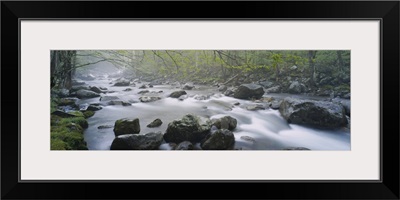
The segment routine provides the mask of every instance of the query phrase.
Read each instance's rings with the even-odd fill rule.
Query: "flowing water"
[[[84,137],[90,150],[109,150],[114,137],[113,128],[102,129],[98,129],[98,126],[105,125],[113,126],[116,120],[123,118],[139,118],[141,130],[140,134],[160,131],[164,133],[169,123],[175,119],[179,119],[188,113],[210,118],[217,118],[228,115],[237,119],[238,124],[236,129],[233,132],[235,136],[235,148],[240,149],[263,150],[278,150],[290,147],[304,147],[314,150],[350,150],[350,132],[345,130],[321,130],[297,125],[289,124],[281,117],[279,111],[271,109],[252,111],[242,108],[255,103],[251,101],[237,99],[222,95],[215,87],[205,86],[197,86],[192,90],[185,90],[188,94],[188,98],[182,101],[174,98],[166,97],[172,92],[180,89],[170,85],[156,85],[152,88],[146,88],[145,90],[158,92],[164,91],[156,95],[162,96],[162,99],[154,102],[145,103],[139,102],[139,97],[143,95],[137,93],[143,89],[137,89],[141,84],[136,83],[136,87],[131,86],[121,87],[116,87],[109,84],[110,80],[104,79],[102,80],[86,81],[87,85],[101,87],[106,87],[110,91],[116,91],[113,93],[109,93],[101,96],[117,96],[120,100],[134,102],[131,106],[113,105],[103,106],[103,109],[96,111],[94,116],[87,119],[89,124],[89,128],[85,130]],[[146,126],[156,118],[160,118],[163,122],[160,127],[152,128]],[[86,99],[78,100],[77,104],[90,103],[100,103],[99,98]],[[208,100],[195,100],[196,95],[209,95],[213,94]],[[168,144],[161,144],[160,149],[170,149]],[[246,139],[241,136],[248,136],[254,139],[254,141]],[[282,98],[288,95],[274,95]],[[127,88],[131,88],[131,91],[122,91]],[[297,96],[303,99],[304,96]],[[238,106],[233,105],[238,102]]]

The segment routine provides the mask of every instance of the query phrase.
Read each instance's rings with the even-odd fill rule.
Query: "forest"
[[[55,50],[50,52],[51,124],[50,145],[51,150],[220,150],[350,150],[350,50],[344,50]]]

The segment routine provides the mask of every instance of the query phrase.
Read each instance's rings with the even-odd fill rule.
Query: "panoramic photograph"
[[[351,95],[350,86],[351,50],[51,50],[50,58],[50,150],[219,150],[252,150],[297,151],[311,150],[318,151],[351,151],[350,101]]]

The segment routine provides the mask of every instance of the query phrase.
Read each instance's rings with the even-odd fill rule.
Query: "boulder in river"
[[[224,116],[224,117],[217,119],[212,119],[212,123],[219,129],[226,129],[231,130],[231,131],[235,129],[237,125],[237,120],[234,118],[230,116]]]
[[[80,89],[82,90],[78,90],[76,93],[76,96],[81,99],[86,98],[92,98],[101,96],[99,94],[89,90]]]
[[[163,136],[161,132],[151,132],[143,135],[141,134],[134,134],[120,135],[115,138],[112,143],[111,146],[110,150],[157,150],[161,144],[163,140]]]
[[[178,145],[174,147],[174,150],[193,150],[194,148],[193,144],[191,142],[187,141],[184,141],[178,144]]]
[[[234,98],[243,99],[249,99],[253,98],[258,99],[262,97],[264,93],[264,92],[263,88],[259,85],[253,84],[243,84],[238,87],[238,89],[234,92],[233,96]]]
[[[149,90],[142,90],[138,92],[138,94],[142,94],[149,93]]]
[[[113,101],[109,101],[108,104],[109,105],[118,105],[127,106],[131,106],[131,103],[118,100],[111,100]]]
[[[68,105],[75,106],[75,102],[78,100],[75,98],[61,98],[63,99],[59,99],[58,104],[58,106],[66,106]]]
[[[90,90],[97,93],[103,93],[103,91],[97,87],[96,86],[92,86],[91,88],[90,86]]]
[[[129,86],[130,85],[130,81],[123,79],[120,80],[115,82],[114,85],[115,86]]]
[[[138,134],[140,131],[140,126],[139,119],[137,118],[133,119],[129,119],[125,118],[124,119],[120,119],[115,122],[114,128],[114,132],[116,136],[120,135],[129,134]]]
[[[197,116],[190,114],[186,114],[182,119],[178,119],[173,121],[168,124],[168,127],[164,136],[164,140],[169,143],[179,143],[185,141],[189,141],[193,143],[201,142],[209,132],[211,128],[211,121],[206,118]]]
[[[144,84],[143,84],[138,88],[140,89],[144,89],[148,87]]]
[[[154,121],[147,125],[147,127],[151,128],[156,127],[158,127],[162,125],[162,121],[158,118],[154,120]]]
[[[296,124],[313,126],[321,128],[338,128],[346,125],[347,121],[345,113],[345,109],[340,105],[335,103],[323,101],[303,100],[288,97],[283,100],[279,110],[282,116],[290,123]]]
[[[205,138],[204,142],[201,143],[201,148],[204,150],[229,150],[233,149],[235,143],[235,139],[233,133],[230,131],[226,129],[222,129],[214,132],[210,134]]]
[[[182,90],[178,91],[176,91],[171,93],[169,96],[169,97],[174,98],[178,98],[183,95],[186,95],[187,94],[186,91]]]
[[[141,96],[143,97],[139,97],[139,100],[144,103],[153,102],[161,99],[161,97],[157,96]]]
[[[128,92],[126,91],[132,91],[132,88],[127,88],[122,91]]]
[[[102,107],[98,105],[91,105],[93,104],[89,105],[86,109],[88,111],[97,111],[102,109]]]

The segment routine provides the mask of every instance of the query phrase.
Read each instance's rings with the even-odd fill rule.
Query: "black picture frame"
[[[248,2],[228,1],[212,2],[207,1],[201,2],[156,2],[150,1],[146,2],[126,1],[112,2],[100,1],[59,1],[1,1],[1,58],[2,90],[1,157],[1,199],[8,199],[133,199],[195,199],[214,198],[223,199],[248,199],[252,198],[273,199],[399,199],[399,13],[400,2],[396,1],[263,1]],[[361,181],[354,182],[340,181],[330,182],[318,181],[297,181],[293,182],[283,181],[261,182],[197,181],[173,182],[169,181],[137,182],[103,182],[89,181],[37,182],[19,182],[19,144],[18,131],[20,131],[20,97],[20,79],[15,85],[17,73],[19,77],[19,19],[70,19],[74,20],[87,19],[179,19],[186,20],[245,19],[249,20],[254,19],[310,19],[314,20],[327,19],[343,20],[356,19],[381,19],[381,120],[381,167],[382,181]],[[150,193],[146,192],[149,187],[154,188],[155,192]],[[191,196],[183,195],[178,191],[184,191]],[[265,189],[259,191],[260,186]]]

